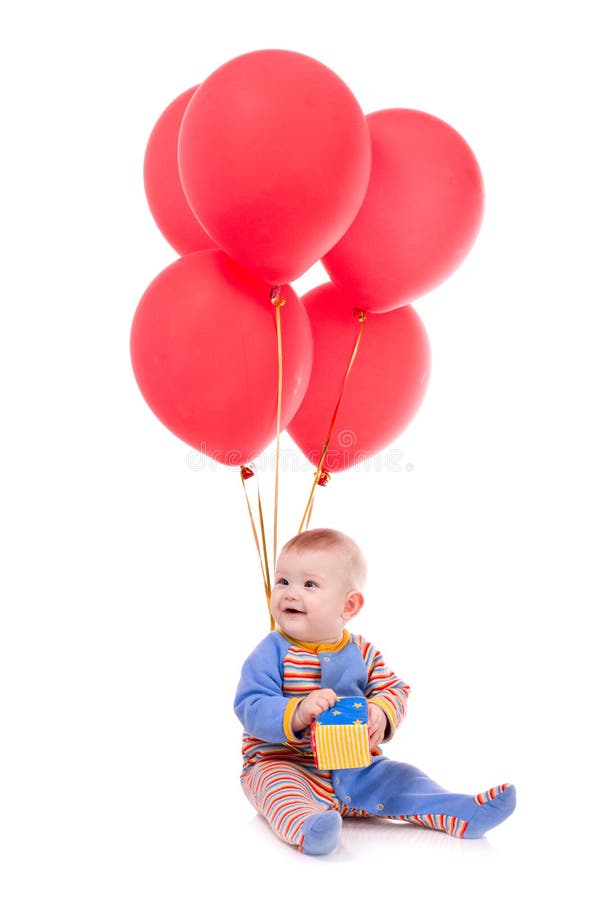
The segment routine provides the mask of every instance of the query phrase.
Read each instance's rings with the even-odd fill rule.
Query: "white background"
[[[594,746],[598,519],[598,236],[597,47],[589,2],[312,2],[110,2],[94,6],[59,1],[13,7],[2,33],[2,533],[0,878],[3,898],[197,898],[216,889],[268,899],[299,891],[470,897],[540,892],[576,895],[592,876],[592,822],[598,807]],[[460,841],[433,832],[379,823],[345,823],[342,846],[328,859],[308,859],[276,841],[242,796],[238,783],[240,727],[230,708],[240,664],[268,627],[257,558],[237,471],[203,463],[153,417],[134,383],[127,350],[134,308],[148,283],[177,256],[158,232],[144,199],[141,164],[150,129],[169,101],[237,54],[270,46],[301,51],[329,65],[352,89],[366,113],[390,106],[411,106],[444,118],[467,139],[479,160],[486,183],[486,215],[478,241],[460,271],[414,305],[428,328],[433,374],[422,409],[392,447],[401,463],[393,472],[384,453],[369,469],[341,474],[318,493],[312,523],[343,528],[363,544],[371,566],[366,608],[355,622],[413,688],[409,715],[388,754],[417,764],[451,790],[478,792],[504,780],[516,783],[520,802],[514,816],[479,842]],[[286,537],[297,529],[313,474],[285,440],[293,465],[282,476],[279,528]],[[267,510],[271,510],[273,455],[267,453],[259,476]],[[298,282],[299,292],[324,280],[319,264]]]

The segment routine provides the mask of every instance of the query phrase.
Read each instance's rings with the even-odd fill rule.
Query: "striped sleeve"
[[[368,680],[365,695],[368,701],[376,704],[382,709],[386,716],[388,723],[384,741],[390,740],[406,714],[408,697],[410,693],[410,686],[396,676],[392,670],[385,663],[380,653],[371,643],[361,636],[355,634],[354,639],[360,651],[366,666]]]

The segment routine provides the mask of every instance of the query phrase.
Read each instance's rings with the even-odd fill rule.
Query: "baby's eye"
[[[285,577],[280,577],[277,582],[279,584],[283,585],[287,585],[288,583],[287,579],[283,578]]]
[[[307,580],[305,583],[305,587],[309,588],[313,587],[317,587],[316,583],[315,582],[311,580]]]

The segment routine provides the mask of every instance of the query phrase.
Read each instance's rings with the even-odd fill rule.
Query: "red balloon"
[[[275,309],[270,299],[270,287],[236,265],[222,251],[202,251],[182,257],[162,271],[147,288],[135,312],[131,333],[131,358],[136,381],[148,405],[164,425],[188,444],[225,465],[243,465],[257,456],[277,435],[278,357]],[[292,288],[286,285],[280,290],[286,304],[281,308],[283,369],[282,428],[298,409],[307,386],[312,362],[312,340],[307,313]]]
[[[475,156],[461,135],[440,119],[420,111],[408,109],[387,109],[367,116],[372,142],[372,165],[370,181],[362,207],[345,235],[325,256],[322,262],[333,283],[354,297],[353,304],[374,312],[385,312],[405,304],[436,287],[458,267],[473,245],[482,221],[484,198],[482,176]]]
[[[204,249],[216,247],[192,211],[184,194],[179,175],[177,151],[179,131],[184,112],[198,86],[194,86],[180,95],[166,108],[157,121],[151,133],[146,149],[143,169],[144,187],[149,208],[160,231],[172,247],[181,255]]]
[[[384,314],[368,314],[359,348],[343,393],[329,447],[322,466],[328,472],[344,470],[365,460],[391,443],[413,418],[424,396],[428,381],[430,364],[429,342],[423,323],[410,305]],[[320,458],[350,358],[360,326],[342,293],[334,285],[326,284],[313,289],[304,298],[313,333],[313,365],[308,388],[298,411],[286,430],[305,456],[316,466]]]
[[[190,101],[183,118],[179,139],[179,168],[184,190],[193,210],[215,242],[231,257],[272,285],[293,281],[320,259],[344,234],[360,207],[366,191],[370,169],[370,139],[366,120],[352,92],[335,73],[311,57],[284,50],[263,50],[242,55],[221,66],[204,81]]]

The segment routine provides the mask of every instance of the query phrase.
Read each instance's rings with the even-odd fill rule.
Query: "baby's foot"
[[[334,810],[328,810],[321,813],[315,813],[307,817],[302,827],[302,836],[299,844],[301,851],[309,855],[323,855],[333,851],[338,844],[342,825],[342,818],[339,813]]]
[[[516,804],[516,791],[514,786],[510,784],[504,784],[495,787],[484,793],[476,795],[474,799],[479,808],[470,818],[461,836],[468,839],[481,837],[489,830],[502,822],[514,811]]]

